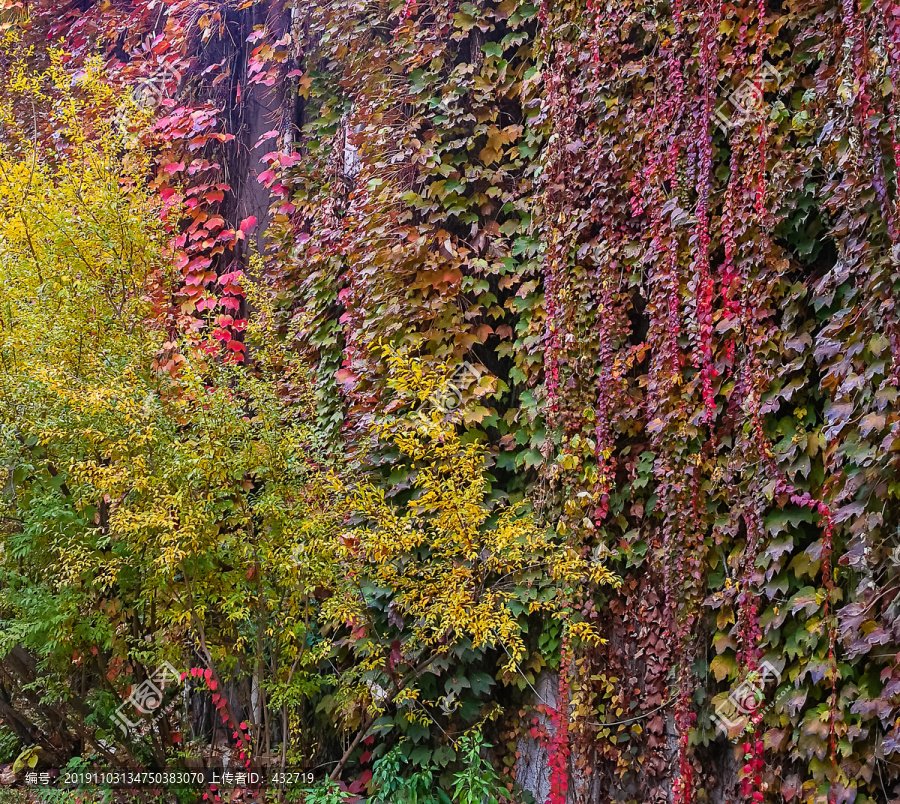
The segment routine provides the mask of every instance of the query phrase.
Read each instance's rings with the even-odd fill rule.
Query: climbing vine
[[[422,462],[451,444],[484,485],[477,502],[496,518],[524,511],[551,534],[528,543],[560,569],[551,590],[546,566],[500,567],[499,546],[466,583],[515,571],[515,591],[484,608],[486,632],[459,615],[460,644],[418,623],[425,598],[441,613],[466,609],[448,588],[390,597],[402,584],[393,561],[427,574],[451,566],[464,534],[440,520],[451,549],[421,568],[422,540],[398,541],[415,560],[394,555],[376,524],[330,544],[347,578],[330,576],[331,604],[314,584],[294,612],[318,610],[340,634],[280,649],[303,669],[304,720],[327,732],[306,758],[333,756],[342,773],[404,744],[404,759],[451,776],[448,731],[476,721],[506,734],[486,692],[496,685],[504,709],[525,712],[522,740],[496,741],[495,758],[514,767],[526,745],[546,751],[545,800],[706,800],[875,802],[898,796],[900,747],[898,443],[898,90],[900,7],[888,0],[687,0],[415,2],[354,0],[340,5],[140,0],[131,4],[3,5],[3,75],[21,78],[25,63],[59,77],[37,100],[48,107],[65,95],[63,75],[91,96],[87,127],[119,110],[118,131],[146,153],[144,191],[158,204],[161,260],[146,294],[159,338],[149,367],[176,385],[191,371],[270,372],[281,404],[307,406],[327,455],[346,457],[369,485],[351,500],[363,520],[404,523],[404,538],[427,531],[415,509],[429,475]],[[52,161],[73,154],[62,118],[47,114],[2,135],[10,160],[31,141]],[[0,89],[8,119],[32,120],[15,79]],[[721,708],[750,688],[744,721],[723,729]],[[297,679],[286,674],[273,681],[270,693],[288,709]],[[128,94],[151,81],[157,102],[149,109]],[[442,673],[416,671],[436,644]],[[265,338],[253,340],[255,304],[264,310]],[[346,683],[318,678],[327,656]],[[285,713],[283,731],[300,732],[298,714]],[[486,539],[496,522],[477,518]]]

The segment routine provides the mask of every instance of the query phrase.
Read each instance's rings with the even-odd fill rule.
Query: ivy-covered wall
[[[610,642],[577,653],[569,670],[571,767],[601,778],[605,797],[648,800],[674,781],[678,801],[734,782],[703,761],[724,749],[711,715],[733,689],[770,667],[765,710],[733,748],[740,778],[735,795],[874,802],[892,794],[891,754],[896,750],[898,527],[894,473],[897,393],[895,77],[899,10],[893,3],[617,3],[527,5],[508,1],[497,4],[359,6],[309,11],[310,30],[327,31],[305,54],[302,160],[281,174],[295,211],[275,218],[286,305],[322,368],[322,413],[351,431],[382,403],[383,372],[370,348],[378,337],[404,344],[440,364],[469,362],[481,374],[468,386],[467,432],[495,450],[495,494],[534,494],[543,515],[580,548],[609,558],[627,580],[618,596],[581,600],[581,616],[601,622]],[[360,172],[348,188],[334,148],[348,133],[360,151]],[[674,718],[679,747],[672,767],[666,724]]]
[[[897,79],[900,62],[900,6],[890,0],[475,2],[220,3],[180,1],[37,8],[27,32],[65,36],[72,70],[89,54],[102,53],[124,88],[161,69],[170,78],[152,135],[156,164],[152,186],[164,198],[194,199],[194,222],[176,246],[184,294],[172,306],[173,332],[197,333],[214,318],[212,298],[225,300],[229,320],[218,321],[222,354],[253,360],[241,327],[248,306],[227,277],[247,262],[246,236],[264,225],[261,213],[248,218],[246,176],[256,172],[271,201],[257,273],[274,295],[281,335],[316,368],[316,416],[339,450],[358,453],[400,504],[411,497],[411,470],[390,447],[363,454],[372,422],[400,410],[382,346],[409,351],[448,375],[458,394],[462,440],[487,446],[492,500],[529,503],[569,546],[619,573],[621,587],[587,588],[571,602],[570,621],[595,624],[605,640],[572,641],[553,624],[531,621],[527,662],[505,674],[483,662],[466,677],[467,706],[484,713],[496,681],[505,710],[494,724],[495,760],[515,775],[516,752],[547,751],[547,801],[891,801],[900,796],[900,527],[897,474],[900,360]],[[439,732],[416,735],[415,763],[440,759]],[[555,683],[551,703],[531,688]],[[175,347],[158,365],[175,370]]]

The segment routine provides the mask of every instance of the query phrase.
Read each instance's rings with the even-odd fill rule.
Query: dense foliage
[[[245,758],[276,754],[399,801],[496,780],[457,739],[474,724],[491,734],[491,758],[523,782],[540,745],[547,756],[533,792],[551,804],[573,801],[888,801],[900,796],[900,526],[896,470],[900,352],[896,77],[900,64],[900,6],[890,0],[483,2],[218,3],[190,0],[90,4],[4,4],[2,213],[3,441],[6,487],[1,716],[26,746],[37,743],[57,762],[85,750],[156,761],[212,740],[219,715]],[[162,658],[194,673],[192,708],[136,741],[114,739],[108,713]],[[722,709],[736,688],[765,697],[723,731]]]

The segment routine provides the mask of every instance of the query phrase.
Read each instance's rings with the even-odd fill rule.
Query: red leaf
[[[209,310],[214,309],[218,303],[218,299],[213,296],[208,296],[201,299],[196,302],[196,307],[198,311]]]
[[[257,147],[264,142],[275,137],[279,135],[279,130],[271,130],[266,132],[260,136],[255,147]]]
[[[239,227],[241,232],[246,233],[251,230],[256,226],[257,222],[257,218],[254,216],[249,216],[241,222]]]
[[[195,257],[188,265],[188,271],[201,271],[207,268],[212,264],[212,260],[207,257]]]

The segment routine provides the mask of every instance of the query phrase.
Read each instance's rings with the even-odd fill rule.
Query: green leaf
[[[409,758],[410,763],[424,767],[428,764],[432,757],[432,750],[424,746],[419,746],[410,753]]]

